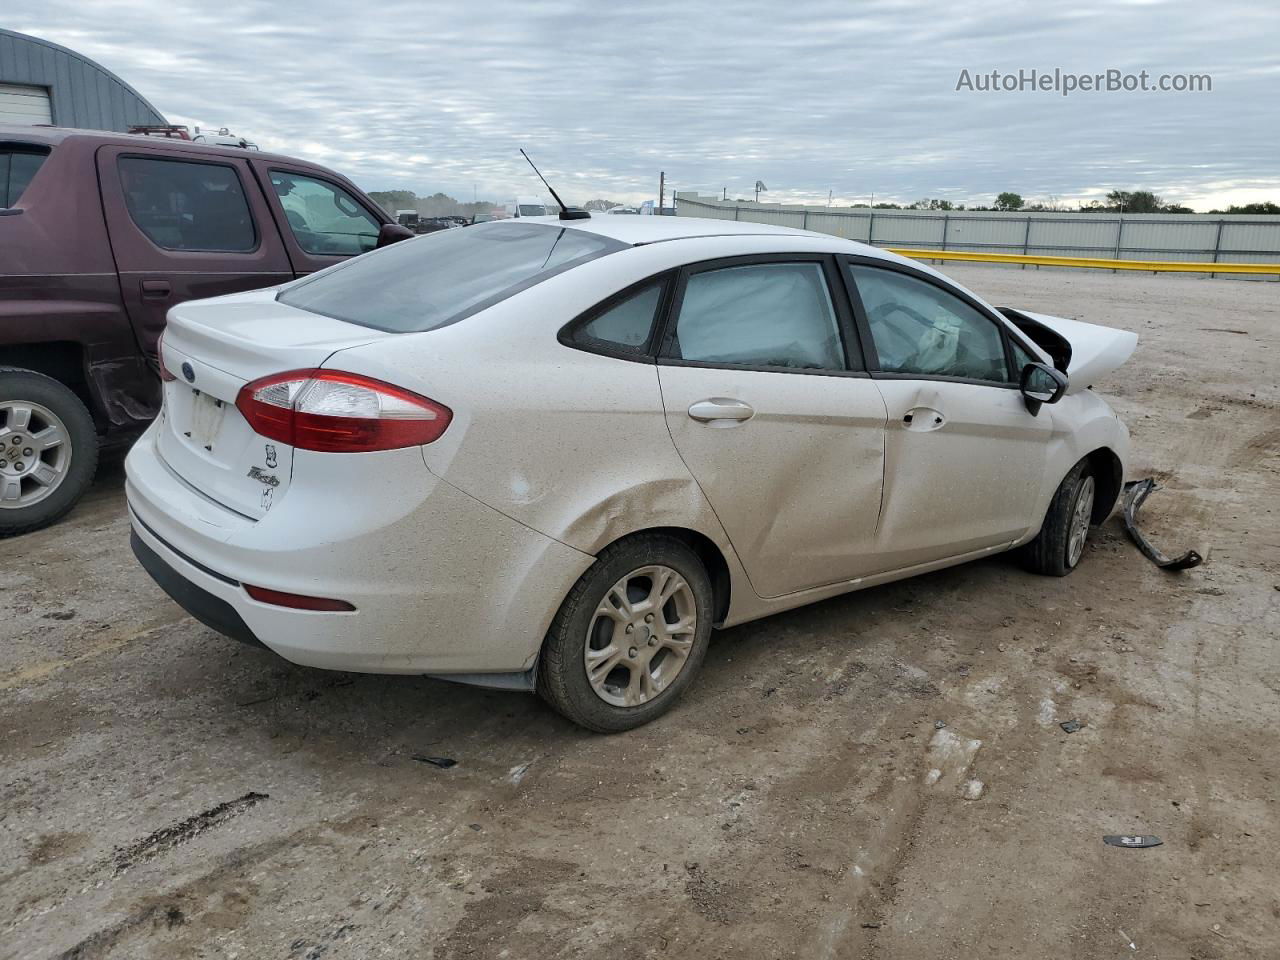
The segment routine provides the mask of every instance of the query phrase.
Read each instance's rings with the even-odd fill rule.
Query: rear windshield
[[[624,248],[625,244],[587,232],[550,225],[499,221],[429,234],[375,251],[285,288],[277,296],[278,302],[344,321],[389,332],[418,332],[434,329],[465,318],[543,280],[588,261]]]

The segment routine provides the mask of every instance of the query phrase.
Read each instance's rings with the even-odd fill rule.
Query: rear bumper
[[[140,561],[167,593],[202,622],[234,638],[255,640],[290,661],[306,666],[370,673],[441,674],[516,673],[530,668],[560,602],[593,558],[503,516],[428,472],[417,448],[371,454],[298,454],[294,463],[295,480],[266,516],[254,521],[213,503],[171,472],[155,450],[153,426],[126,458],[126,492]],[[344,600],[356,606],[353,612],[306,611],[259,602],[245,593],[245,584],[291,593]]]
[[[199,622],[228,637],[253,646],[265,646],[254,634],[231,604],[187,579],[138,536],[137,532],[131,531],[130,540],[133,553],[143,567],[170,597]]]

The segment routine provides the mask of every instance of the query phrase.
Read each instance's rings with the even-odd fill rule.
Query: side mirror
[[[385,223],[380,227],[375,248],[381,248],[402,240],[413,238],[415,234],[412,230],[398,223]]]
[[[1043,363],[1033,362],[1025,365],[1021,372],[1020,387],[1027,409],[1033,416],[1037,415],[1043,403],[1056,404],[1065,393],[1068,385],[1068,378],[1062,372]]]

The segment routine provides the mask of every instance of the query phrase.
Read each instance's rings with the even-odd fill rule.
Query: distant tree
[[[1112,212],[1133,213],[1160,213],[1164,205],[1162,198],[1149,191],[1136,191],[1132,192],[1113,190],[1107,194],[1107,209]]]
[[[394,216],[397,209],[416,209],[417,198],[414,192],[407,190],[392,190],[388,191],[375,191],[369,192],[368,196],[381,206],[389,215]]]
[[[1021,195],[1013,192],[1006,191],[999,194],[995,201],[995,207],[997,210],[1010,211],[1015,211],[1021,209],[1024,205],[1024,201]]]
[[[615,207],[621,206],[621,204],[610,200],[602,199],[594,199],[588,201],[584,204],[584,208],[589,211],[593,210],[606,211]]]
[[[907,209],[933,210],[949,211],[955,209],[951,201],[935,198],[923,198],[908,206]]]
[[[1280,205],[1269,202],[1257,202],[1241,205],[1231,205],[1225,211],[1215,209],[1210,213],[1221,214],[1260,215],[1280,215]]]

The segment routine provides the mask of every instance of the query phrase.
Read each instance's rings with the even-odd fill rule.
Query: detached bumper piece
[[[169,596],[199,622],[232,639],[254,646],[265,647],[233,607],[226,601],[205,590],[183,576],[135,533],[131,531],[131,547],[139,562]],[[235,583],[227,578],[218,576],[230,583]]]
[[[1179,571],[1195,567],[1203,563],[1203,557],[1194,550],[1189,550],[1179,556],[1171,558],[1164,554],[1147,539],[1137,526],[1137,514],[1143,503],[1150,494],[1159,488],[1154,479],[1149,477],[1141,480],[1131,481],[1124,486],[1123,501],[1123,522],[1128,533],[1143,554],[1160,568],[1169,571]]]

